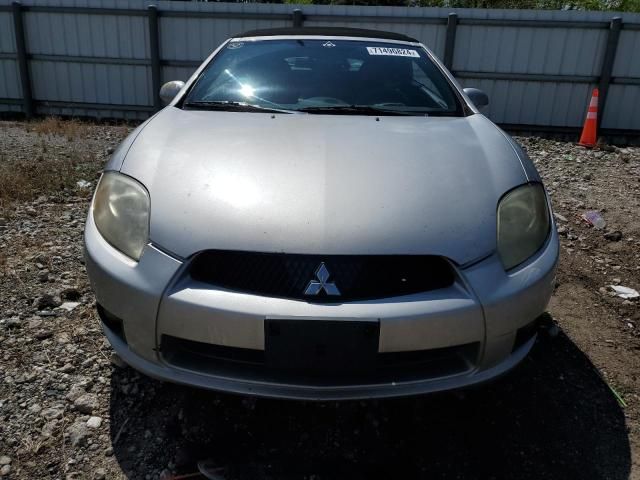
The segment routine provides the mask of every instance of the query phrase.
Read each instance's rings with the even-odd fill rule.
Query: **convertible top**
[[[279,28],[252,30],[234,36],[233,38],[240,38],[264,36],[302,36],[361,37],[402,41],[417,43],[418,40],[399,33],[354,28],[334,27],[290,27],[288,28]]]

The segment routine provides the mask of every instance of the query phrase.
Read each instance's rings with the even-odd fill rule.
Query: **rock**
[[[616,242],[621,240],[623,236],[621,231],[611,231],[604,234],[604,238],[610,241],[612,241]]]
[[[11,465],[5,465],[0,468],[0,475],[2,476],[6,476],[10,474],[11,470]]]
[[[102,422],[102,418],[100,417],[95,416],[91,416],[87,421],[86,425],[90,428],[98,428],[101,426]]]
[[[94,475],[94,479],[97,480],[104,480],[106,477],[106,470],[103,468],[99,468],[95,470]]]
[[[75,369],[75,368],[71,363],[67,363],[62,367],[57,370],[62,373],[70,373],[74,371]]]
[[[57,335],[56,339],[59,344],[64,345],[69,344],[71,341],[71,337],[68,332],[63,332],[58,335]]]
[[[74,384],[69,391],[66,396],[66,399],[72,402],[74,402],[80,397],[85,394],[86,394],[85,387],[82,385],[78,384]]]
[[[59,422],[55,420],[53,421],[47,422],[42,428],[40,433],[42,437],[47,438],[51,438],[54,434],[58,423]]]
[[[65,433],[72,446],[76,447],[85,445],[89,436],[89,432],[85,423],[80,422],[76,422],[67,428]]]
[[[34,305],[38,310],[42,310],[50,308],[55,308],[61,305],[61,299],[51,294],[44,294],[35,300]]]
[[[554,212],[554,218],[559,221],[566,222],[568,222],[568,219],[562,215]]]
[[[77,288],[73,287],[69,287],[69,288],[64,289],[60,294],[61,299],[65,301],[75,302],[79,300],[81,298],[81,294],[79,290]]]
[[[53,336],[53,332],[48,330],[41,330],[34,335],[35,338],[39,340],[44,340],[49,338]]]
[[[39,282],[44,283],[48,281],[49,279],[49,271],[45,269],[39,272],[38,277]]]
[[[29,319],[28,318],[27,324],[28,328],[33,329],[37,328],[42,324],[42,320],[40,317],[34,316]]]
[[[81,304],[78,302],[65,302],[57,308],[63,309],[67,311],[71,311]]]
[[[59,407],[50,407],[52,408],[48,408],[44,409],[40,412],[41,416],[48,420],[52,420],[61,418],[64,412],[63,408]]]
[[[34,261],[37,263],[44,264],[48,264],[50,261],[48,256],[43,253],[40,253],[34,257]]]
[[[9,457],[5,455],[1,455],[3,456],[0,456],[0,465],[5,466],[3,465],[8,465],[11,463],[12,459]]]
[[[92,393],[86,393],[77,398],[74,402],[75,408],[81,413],[89,414],[99,407],[99,404],[97,395]]]
[[[4,325],[6,329],[16,329],[21,327],[22,326],[22,322],[20,321],[19,317],[11,317],[4,322]]]

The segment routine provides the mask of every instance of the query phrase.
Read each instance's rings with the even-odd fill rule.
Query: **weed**
[[[47,117],[47,118],[33,122],[29,126],[29,130],[41,135],[56,135],[66,137],[67,141],[72,141],[80,137],[86,127],[80,121],[72,119],[70,120],[65,120],[55,117]]]

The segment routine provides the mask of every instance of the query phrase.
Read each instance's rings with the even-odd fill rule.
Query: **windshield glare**
[[[419,115],[460,115],[462,110],[451,85],[423,49],[409,45],[373,41],[289,39],[285,40],[233,41],[228,43],[204,70],[185,100],[184,106],[214,102],[238,103],[286,110],[321,111],[345,107],[367,107],[385,112],[385,110]]]

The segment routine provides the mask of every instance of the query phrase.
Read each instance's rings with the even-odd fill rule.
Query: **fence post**
[[[293,12],[292,16],[293,26],[295,28],[299,28],[303,26],[304,19],[303,14],[301,9],[295,9]]]
[[[33,102],[30,76],[26,46],[22,7],[20,2],[16,1],[12,3],[12,9],[17,59],[21,84],[23,101],[23,110],[27,119],[33,118]]]
[[[443,62],[447,69],[451,70],[453,64],[453,60],[455,44],[456,32],[458,21],[458,15],[455,13],[449,13],[447,21],[447,25],[446,34],[444,54]]]
[[[601,69],[599,84],[599,100],[597,122],[597,126],[599,130],[604,114],[607,96],[617,49],[619,41],[620,32],[622,25],[622,17],[614,17],[610,22],[606,46]]]
[[[162,107],[162,103],[160,98],[161,78],[160,52],[159,49],[159,27],[157,6],[151,4],[148,8],[148,18],[149,38],[152,84],[153,93],[152,91],[153,105],[155,111],[159,111]]]

